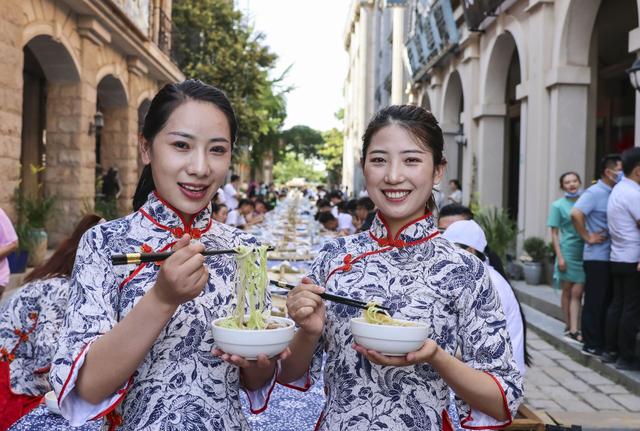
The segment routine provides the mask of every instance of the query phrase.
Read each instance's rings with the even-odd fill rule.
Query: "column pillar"
[[[506,105],[501,104],[483,105],[475,108],[474,120],[478,121],[477,182],[479,197],[479,203],[484,206],[502,207],[503,201],[504,159]]]
[[[405,12],[404,5],[397,5],[392,8],[393,12],[393,30],[392,53],[392,80],[391,103],[394,104],[403,104],[404,70],[403,56],[404,48],[404,16]]]

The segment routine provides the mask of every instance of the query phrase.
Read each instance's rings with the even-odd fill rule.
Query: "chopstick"
[[[357,300],[349,298],[339,296],[327,293],[323,293],[318,296],[324,299],[334,302],[353,307],[363,309],[368,309],[368,304],[362,301]],[[280,281],[273,280],[269,280],[270,283],[276,286],[290,290],[294,289],[297,286]],[[385,312],[389,312],[389,308],[382,306],[378,306],[376,311],[381,313]]]
[[[166,252],[140,253],[131,253],[119,255],[112,255],[111,260],[113,265],[122,265],[155,262],[165,260],[175,252],[171,251]],[[201,254],[205,256],[211,256],[225,254],[234,254],[238,251],[234,249],[222,249],[220,250],[206,250]],[[272,251],[274,247],[268,247],[266,251]]]

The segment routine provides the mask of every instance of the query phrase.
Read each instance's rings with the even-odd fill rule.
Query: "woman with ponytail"
[[[224,359],[212,355],[213,343],[210,331],[211,321],[224,315],[233,298],[237,262],[231,255],[207,256],[200,254],[206,249],[224,249],[256,244],[254,237],[213,220],[210,202],[227,175],[237,134],[236,117],[228,99],[219,89],[195,80],[165,85],[151,102],[139,141],[144,168],[133,201],[134,213],[91,229],[82,237],[76,260],[67,315],[50,377],[62,414],[75,426],[90,420],[105,420],[108,430],[248,430],[249,426],[241,411],[240,389],[248,391],[252,412],[262,411],[274,379],[275,361],[261,355],[256,362],[215,352]],[[169,250],[175,252],[162,263],[143,263],[134,268],[112,265],[110,255],[138,252],[160,252]]]
[[[83,234],[90,228],[98,224],[102,218],[94,214],[88,214],[80,220],[71,236],[61,243],[50,258],[30,272],[25,279],[26,284],[19,289],[2,308],[0,316],[0,431],[8,429],[13,423],[39,405],[46,393],[52,389],[49,383],[49,371],[63,322],[69,294],[69,282],[79,242]]]
[[[327,399],[316,429],[326,431],[385,429],[394,430],[444,430],[450,426],[447,410],[450,388],[457,394],[456,403],[465,427],[498,429],[508,425],[522,400],[522,378],[512,357],[511,346],[499,300],[485,267],[478,259],[440,237],[432,212],[436,208],[431,189],[442,179],[446,165],[442,131],[432,114],[420,107],[404,105],[385,108],[373,118],[364,134],[361,162],[368,194],[379,210],[369,231],[334,240],[325,244],[302,283],[290,293],[287,302],[288,312],[300,327],[290,345],[291,355],[282,361],[278,381],[301,390],[306,390],[319,375],[325,352],[324,380]],[[425,322],[429,327],[430,337],[421,348],[402,357],[390,357],[355,344],[348,321],[360,314],[360,310],[333,303],[324,303],[319,294],[326,291],[340,295],[387,305],[395,318]],[[458,346],[462,353],[461,361],[454,356]]]

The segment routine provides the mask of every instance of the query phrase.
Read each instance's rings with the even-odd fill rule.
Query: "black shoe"
[[[602,362],[605,363],[614,363],[617,361],[618,357],[617,353],[613,352],[604,352],[601,357]]]
[[[638,365],[631,361],[625,360],[621,358],[619,358],[617,362],[615,364],[615,368],[621,370],[625,370],[630,371],[639,370],[640,368]]]
[[[589,347],[585,345],[582,349],[582,353],[589,356],[598,356],[602,355],[602,351],[599,349],[591,347]]]
[[[580,332],[574,332],[576,333],[569,332],[568,334],[564,336],[565,339],[570,342],[582,344],[583,342],[582,336],[581,336]]]

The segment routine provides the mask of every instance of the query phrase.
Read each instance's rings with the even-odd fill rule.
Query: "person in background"
[[[358,199],[356,206],[356,217],[358,224],[358,231],[361,232],[368,231],[375,216],[375,205],[369,196]]]
[[[316,211],[315,219],[319,221],[319,217],[321,213],[328,212],[332,213],[332,207],[329,201],[324,199],[320,199],[316,204],[317,208],[317,213]]]
[[[214,202],[213,204],[212,202],[212,218],[216,221],[220,223],[226,223],[229,211],[227,206],[224,204],[219,204]]]
[[[69,291],[69,282],[79,242],[85,232],[103,220],[93,213],[83,217],[76,226],[73,234],[59,245],[51,257],[28,274],[25,279],[25,285],[11,298],[0,316],[0,431],[4,431],[23,416],[27,414],[41,402],[44,395],[52,389],[48,380],[50,368],[67,307]]]
[[[113,201],[117,200],[120,196],[123,188],[119,175],[119,171],[117,167],[110,167],[103,180],[102,193],[105,199],[109,201]]]
[[[462,220],[473,220],[473,214],[470,208],[457,204],[449,204],[441,208],[438,217],[438,230],[442,233],[454,222]],[[497,270],[501,274],[506,274],[502,261],[498,255],[490,249],[488,244],[483,252],[488,258],[491,263],[491,266]]]
[[[448,204],[462,204],[462,194],[460,182],[456,179],[449,180],[449,185],[451,192],[447,199]]]
[[[251,200],[247,199],[241,199],[239,203],[237,208],[229,211],[226,221],[227,225],[233,226],[239,229],[243,229],[249,225],[247,217],[254,212],[255,208],[255,204]]]
[[[346,209],[348,203],[343,201],[336,205],[338,209],[338,232],[342,235],[350,235],[355,233],[356,229],[353,223],[353,216],[348,213]]]
[[[640,370],[640,358],[635,357],[636,336],[640,328],[640,148],[636,147],[625,151],[622,155],[622,163],[624,176],[614,188],[609,198],[607,208],[607,219],[611,242],[611,253],[610,257],[613,280],[613,297],[607,312],[605,327],[605,336],[607,351],[603,356],[603,360],[610,361],[616,359],[613,351],[608,350],[617,345],[618,357],[615,367],[622,370]]]
[[[337,219],[339,211],[338,206],[339,203],[343,202],[343,193],[338,190],[333,190],[329,195],[329,200],[331,204],[332,208],[331,212]]]
[[[223,190],[224,192],[224,203],[226,204],[230,211],[234,210],[238,207],[239,203],[238,198],[239,196],[240,178],[237,174],[233,174],[230,178],[230,182],[224,186]]]
[[[526,370],[525,366],[530,364],[530,358],[526,351],[526,322],[519,302],[511,286],[503,273],[498,272],[491,264],[484,253],[487,243],[484,231],[474,220],[461,220],[453,223],[443,232],[443,237],[459,247],[464,249],[480,259],[488,270],[491,281],[498,292],[507,323],[507,328],[513,348],[513,355],[521,375],[524,376]]]
[[[10,280],[10,272],[7,257],[18,248],[18,238],[12,223],[10,219],[2,209],[0,209],[0,299],[2,296],[4,291]]]
[[[333,216],[333,214],[329,211],[318,212],[318,221],[326,230],[331,231],[338,231],[339,222],[337,218]]]
[[[556,257],[554,273],[554,278],[560,285],[562,290],[561,305],[565,321],[565,336],[571,340],[581,342],[582,337],[579,331],[579,319],[585,280],[582,256],[585,243],[575,230],[571,220],[571,211],[581,192],[581,181],[579,175],[574,172],[566,172],[560,176],[559,183],[565,195],[551,204],[547,225],[551,230],[552,242]]]
[[[588,355],[602,355],[604,349],[615,355],[616,346],[605,346],[604,330],[606,313],[611,297],[610,240],[608,235],[607,214],[607,203],[613,186],[619,181],[622,174],[622,163],[619,155],[605,155],[600,164],[600,179],[582,193],[571,210],[571,219],[576,230],[585,243],[583,254],[583,265],[585,272],[585,288],[581,323],[583,343],[582,352]]]
[[[268,205],[265,201],[260,198],[254,201],[255,207],[255,214],[258,215],[262,215],[264,216],[268,211],[269,213],[270,209]]]

